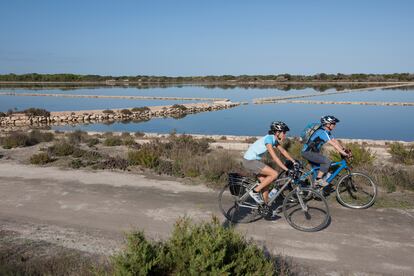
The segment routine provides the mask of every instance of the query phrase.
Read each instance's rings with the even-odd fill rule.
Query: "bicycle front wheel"
[[[330,216],[327,202],[323,196],[314,190],[309,188],[302,188],[300,189],[295,189],[284,199],[283,208],[284,215],[288,223],[294,228],[301,231],[310,232],[318,231],[324,228],[329,224]]]
[[[370,177],[363,173],[357,172],[353,172],[347,175],[346,175],[339,180],[337,185],[336,196],[339,203],[349,208],[358,209],[364,209],[369,207],[373,205],[376,199],[377,193],[377,188],[374,182]]]
[[[222,188],[219,194],[219,198],[218,198],[220,210],[227,220],[234,223],[247,223],[261,219],[263,216],[259,211],[257,203],[249,196],[245,194],[247,190],[245,185],[239,184],[233,184],[231,185],[227,185]],[[240,199],[246,196],[246,199],[242,201]]]

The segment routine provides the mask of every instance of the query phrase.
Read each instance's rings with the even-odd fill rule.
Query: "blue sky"
[[[237,0],[175,0],[120,1],[94,0],[16,0],[10,1],[0,0],[0,74],[11,73],[66,73],[112,75],[162,75],[171,76],[265,74],[289,73],[293,74],[338,73],[375,73],[414,72],[414,1],[405,0],[325,1],[314,0],[293,1],[262,0],[258,1]]]

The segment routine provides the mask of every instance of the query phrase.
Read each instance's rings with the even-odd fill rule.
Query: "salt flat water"
[[[412,120],[414,116],[414,107],[390,106],[297,104],[264,104],[258,105],[251,103],[254,98],[322,93],[320,97],[304,98],[311,100],[331,97],[311,88],[285,91],[273,88],[262,89],[254,88],[236,88],[228,89],[185,86],[177,87],[139,89],[133,88],[101,88],[89,89],[85,88],[72,90],[46,89],[35,90],[25,89],[12,89],[19,93],[59,93],[93,95],[123,95],[179,97],[225,98],[235,101],[243,101],[249,104],[226,110],[193,114],[180,119],[166,118],[157,118],[144,122],[118,122],[111,124],[94,124],[70,126],[53,126],[57,130],[69,130],[80,129],[88,131],[126,131],[133,132],[137,131],[167,133],[174,131],[181,133],[230,135],[265,135],[271,121],[276,120],[286,121],[291,129],[290,135],[298,136],[307,123],[317,121],[322,115],[331,114],[336,116],[342,120],[334,132],[335,136],[343,138],[374,139],[382,139],[414,141],[414,124]],[[24,109],[30,107],[44,108],[51,111],[89,110],[98,109],[120,108],[155,105],[168,105],[178,103],[187,103],[192,101],[133,100],[127,99],[81,98],[14,96],[0,96],[0,111],[6,111],[11,108]],[[333,95],[332,100],[340,100],[353,99],[360,101],[413,101],[414,90],[392,89],[394,90],[381,90]],[[12,90],[10,89],[1,89],[0,92]],[[334,91],[330,89],[325,92]]]

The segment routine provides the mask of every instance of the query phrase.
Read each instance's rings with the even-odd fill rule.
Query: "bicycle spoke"
[[[372,180],[366,175],[362,173],[354,172],[350,174],[345,176],[338,182],[337,193],[337,198],[340,203],[345,206],[351,208],[357,208],[357,209],[370,207],[375,201],[377,191],[376,186]]]
[[[314,190],[305,188],[301,190],[300,194],[296,191],[291,192],[285,200],[283,204],[284,214],[287,221],[291,226],[299,230],[309,232],[313,231],[317,231],[323,228],[328,224],[329,220],[329,212],[327,203],[325,199],[320,194],[315,192]],[[303,194],[307,194],[305,198]],[[315,200],[316,197],[319,200]]]
[[[238,201],[240,197],[232,195],[230,189],[228,185],[222,189],[219,195],[219,206],[222,213],[228,220],[234,223],[246,223],[254,221],[262,218],[258,211],[258,207],[254,200],[248,197],[244,202],[240,203]],[[234,190],[241,190],[245,191],[245,189],[238,189],[238,188]]]

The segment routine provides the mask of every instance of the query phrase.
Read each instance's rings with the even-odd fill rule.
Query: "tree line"
[[[118,82],[155,83],[224,83],[279,82],[399,82],[414,81],[414,73],[374,74],[343,74],[339,73],[335,74],[329,74],[321,73],[313,75],[293,75],[289,74],[267,75],[240,75],[236,76],[232,75],[202,76],[180,76],[176,77],[164,76],[149,76],[145,75],[129,76],[112,76],[90,75],[66,74],[39,74],[35,73],[25,74],[15,74],[12,73],[0,75],[0,81],[38,82],[107,82],[105,83]]]

